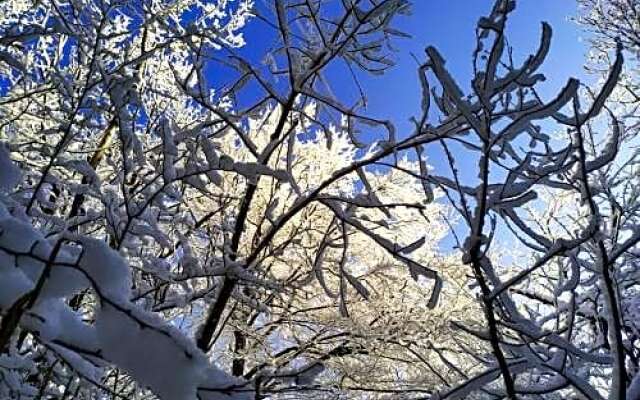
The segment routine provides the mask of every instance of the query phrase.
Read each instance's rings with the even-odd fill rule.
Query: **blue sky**
[[[383,76],[369,78],[364,81],[369,92],[369,113],[393,120],[399,128],[409,129],[408,118],[419,113],[420,89],[418,85],[416,64],[410,53],[415,54],[420,61],[424,60],[424,48],[429,45],[435,46],[447,61],[447,65],[462,86],[467,86],[471,77],[471,56],[475,43],[475,25],[478,18],[490,12],[493,0],[414,0],[414,15],[398,19],[398,28],[412,35],[412,39],[398,40],[397,65]],[[554,34],[549,56],[542,69],[548,80],[541,86],[543,95],[550,97],[565,84],[570,76],[586,79],[583,67],[587,47],[579,39],[584,34],[576,23],[567,19],[576,15],[577,7],[575,0],[520,0],[508,23],[508,38],[515,48],[517,57],[521,60],[537,49],[542,21],[546,21],[552,26]]]
[[[367,115],[394,121],[400,137],[411,130],[409,118],[420,113],[420,91],[416,64],[413,54],[421,61],[425,60],[424,49],[430,45],[436,47],[445,58],[454,76],[463,88],[469,85],[471,77],[471,57],[475,42],[475,26],[480,17],[489,13],[493,5],[494,0],[413,0],[413,15],[397,17],[395,28],[412,35],[410,39],[397,38],[394,44],[398,51],[394,57],[398,64],[381,76],[359,74],[368,99]],[[577,13],[576,0],[518,0],[515,12],[511,14],[508,26],[508,37],[515,50],[516,61],[523,59],[538,48],[542,21],[548,22],[553,28],[552,44],[548,58],[542,69],[548,80],[539,87],[543,96],[551,99],[558,89],[564,86],[570,76],[586,79],[583,68],[586,46],[579,40],[584,34],[576,23],[568,19]],[[273,30],[257,20],[247,26],[244,33],[248,45],[239,50],[242,55],[258,62],[263,56],[264,50],[272,45]],[[332,90],[342,99],[354,99],[357,92],[346,70],[336,69],[339,73],[328,72],[328,80],[333,83]],[[211,78],[215,80],[216,73],[212,71]],[[258,1],[259,6],[265,5]]]
[[[398,40],[397,65],[383,76],[365,78],[365,87],[368,91],[369,113],[393,120],[400,132],[411,128],[407,118],[420,112],[420,90],[418,85],[416,64],[410,53],[415,54],[420,61],[424,60],[424,50],[427,45],[435,46],[445,58],[448,66],[461,86],[467,86],[471,79],[471,57],[475,43],[475,25],[479,18],[489,12],[493,4],[493,0],[415,0],[413,15],[398,19],[399,28],[412,35],[411,39]],[[585,76],[583,65],[585,60],[586,46],[580,38],[584,35],[579,26],[568,18],[576,16],[577,6],[575,0],[520,0],[508,23],[508,37],[515,50],[516,57],[521,60],[538,48],[542,21],[548,22],[553,27],[553,38],[549,56],[542,69],[548,80],[540,86],[543,95],[551,98],[566,82],[572,76],[584,80],[590,78]]]

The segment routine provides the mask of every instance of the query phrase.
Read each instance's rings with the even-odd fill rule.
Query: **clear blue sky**
[[[412,35],[411,39],[398,40],[397,65],[383,76],[365,78],[365,85],[368,90],[369,114],[392,120],[398,129],[400,136],[412,128],[407,119],[420,113],[420,88],[418,84],[416,64],[411,54],[415,54],[421,62],[425,60],[424,50],[427,45],[435,46],[443,56],[455,78],[462,87],[469,87],[472,75],[472,55],[475,45],[475,27],[479,18],[489,13],[493,5],[494,0],[414,0],[413,15],[398,19],[398,28]],[[551,25],[553,32],[551,47],[547,60],[541,69],[548,79],[537,87],[543,96],[550,100],[566,83],[568,78],[572,76],[582,80],[592,80],[585,73],[583,66],[587,49],[581,38],[586,35],[576,23],[569,19],[577,14],[576,0],[518,0],[516,10],[510,15],[507,26],[507,37],[514,50],[515,63],[523,60],[538,48],[541,30],[541,24],[544,20]],[[443,155],[427,151],[428,161],[436,170],[448,171]],[[463,172],[475,177],[476,165],[471,160],[458,160]]]
[[[479,18],[491,10],[494,0],[414,0],[414,12],[412,16],[399,18],[398,25],[400,29],[412,35],[412,39],[397,40],[399,51],[397,55],[398,65],[383,76],[366,79],[370,113],[392,119],[399,128],[404,127],[408,130],[407,118],[419,113],[420,95],[415,62],[409,53],[415,54],[421,61],[425,60],[424,48],[429,45],[435,46],[445,58],[455,77],[462,86],[468,86],[471,76],[471,57],[475,42],[475,25]],[[508,37],[516,52],[516,56],[521,60],[537,49],[542,21],[546,21],[552,26],[554,35],[548,59],[542,70],[548,78],[543,85],[543,95],[551,97],[557,89],[563,87],[570,75],[585,80],[583,67],[586,49],[579,39],[583,34],[578,25],[567,18],[576,15],[577,6],[575,0],[518,0],[515,13],[511,14],[508,26]]]

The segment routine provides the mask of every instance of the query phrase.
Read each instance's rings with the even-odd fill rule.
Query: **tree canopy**
[[[410,0],[275,0],[267,3],[248,0],[85,0],[51,1],[11,0],[0,5],[0,397],[12,399],[547,399],[634,400],[640,398],[639,194],[637,98],[638,4],[637,0],[581,1],[579,21],[592,39],[587,69],[600,80],[591,86],[572,78],[550,99],[539,93],[539,82],[555,79],[540,72],[553,39],[552,26],[542,22],[538,47],[509,41],[507,27],[518,2],[497,0],[477,22],[471,76],[456,76],[446,64],[446,55],[429,45],[417,60],[415,89],[423,97],[410,131],[397,131],[395,122],[369,114],[363,74],[381,74],[394,66],[394,41],[408,40],[396,21],[411,12]],[[264,43],[245,43],[243,29],[258,23],[272,33]],[[343,76],[350,76],[357,93],[349,99],[335,94]],[[429,157],[446,159],[443,169],[429,165]],[[512,55],[516,47],[532,54],[521,60]],[[452,252],[442,248],[444,239],[457,244]]]

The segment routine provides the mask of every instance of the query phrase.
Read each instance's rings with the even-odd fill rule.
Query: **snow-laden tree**
[[[444,236],[445,207],[431,203],[436,196],[424,178],[429,172],[418,146],[434,139],[419,132],[400,140],[391,123],[361,114],[364,97],[349,105],[333,97],[325,71],[329,66],[378,74],[393,64],[387,49],[391,37],[402,35],[390,25],[397,14],[407,11],[406,1],[348,2],[332,5],[321,2],[277,1],[252,7],[251,1],[218,2],[4,2],[0,25],[2,176],[0,300],[0,394],[10,398],[143,398],[152,394],[164,399],[219,398],[295,393],[329,387],[337,393],[356,388],[374,362],[382,366],[381,381],[369,389],[405,390],[405,381],[425,393],[448,364],[441,333],[451,328],[440,316],[448,315],[447,308],[435,309],[439,298],[456,306],[451,315],[462,316],[470,303],[452,301],[465,290],[452,260],[434,255],[438,240]],[[251,15],[273,30],[261,64],[236,49],[244,44],[239,31]],[[388,358],[399,354],[405,355],[404,365],[395,366]],[[413,359],[425,364],[416,371],[411,365]],[[440,274],[451,277],[444,286]]]
[[[609,55],[614,48],[620,47],[625,55],[625,61],[618,81],[607,104],[610,116],[589,127],[589,133],[607,129],[618,135],[619,149],[618,156],[608,169],[599,172],[596,178],[599,194],[597,199],[603,224],[609,227],[607,240],[613,246],[617,243],[623,244],[615,254],[623,267],[616,278],[621,314],[620,328],[622,336],[622,359],[626,368],[625,382],[628,386],[627,399],[640,398],[640,325],[637,320],[640,303],[640,290],[637,271],[638,259],[638,192],[639,154],[637,150],[640,143],[638,111],[640,106],[639,96],[640,82],[640,21],[638,17],[640,10],[640,2],[634,0],[603,2],[581,1],[577,20],[587,28],[590,47],[590,57],[586,68],[597,77],[604,79],[604,71],[615,62]],[[603,345],[608,349],[611,345],[607,337],[612,325],[608,321],[600,319],[592,325],[602,333]],[[593,140],[589,138],[589,149],[594,148]]]
[[[131,388],[147,388],[166,399],[218,398],[221,392],[231,395],[236,381],[215,367],[174,322],[155,313],[151,305],[139,300],[141,272],[146,264],[158,265],[150,258],[158,249],[172,246],[173,236],[164,235],[157,225],[177,214],[171,209],[172,181],[179,182],[173,171],[171,126],[189,126],[203,121],[200,108],[190,103],[179,82],[193,81],[192,75],[203,72],[206,58],[225,47],[234,48],[244,44],[239,32],[250,15],[251,1],[147,1],[90,1],[47,2],[19,0],[0,4],[0,45],[2,169],[2,214],[0,289],[2,296],[0,330],[0,398],[133,398]],[[158,165],[164,164],[164,191],[156,186]],[[210,90],[210,96],[222,105],[223,99]],[[156,241],[162,245],[145,247],[143,242]],[[126,384],[132,378],[137,386]]]
[[[638,385],[637,169],[632,112],[621,100],[622,48],[609,51],[611,62],[597,88],[585,87],[572,78],[554,98],[544,99],[536,89],[551,39],[551,28],[543,23],[540,48],[523,62],[514,61],[504,30],[516,2],[497,0],[489,16],[479,19],[470,84],[458,86],[439,51],[429,46],[415,88],[423,93],[422,110],[410,132],[396,132],[393,123],[366,115],[366,89],[357,78],[364,73],[381,73],[392,65],[391,39],[404,35],[394,27],[395,18],[409,10],[407,0],[297,1],[72,1],[64,2],[2,2],[0,31],[0,397],[25,399],[116,398],[208,399],[229,398],[537,398],[635,399]],[[264,41],[243,52],[242,28],[249,19],[263,29]],[[336,98],[332,86],[345,84],[344,76],[353,77],[354,98]],[[438,242],[449,234],[463,255],[438,253]],[[425,156],[440,153],[450,170],[432,171]]]
[[[621,330],[635,315],[619,293],[619,279],[627,279],[632,287],[637,280],[628,252],[637,244],[637,230],[632,219],[611,238],[604,199],[622,194],[603,195],[600,176],[608,174],[616,181],[615,166],[627,164],[618,150],[622,144],[618,120],[604,105],[619,81],[622,65],[622,50],[614,49],[611,69],[597,90],[584,87],[572,78],[554,98],[544,100],[535,88],[544,77],[539,71],[550,46],[551,28],[543,23],[540,46],[533,55],[518,65],[506,43],[505,26],[516,2],[497,1],[490,15],[480,19],[469,95],[454,81],[437,49],[427,48],[427,61],[420,70],[424,113],[415,119],[415,130],[382,141],[363,158],[420,180],[426,201],[433,199],[433,185],[442,191],[459,214],[461,224],[452,223],[465,266],[454,266],[446,275],[469,283],[459,294],[466,295],[473,318],[463,315],[438,334],[447,335],[444,353],[441,346],[426,347],[427,363],[440,356],[447,369],[444,378],[433,372],[431,387],[424,387],[410,375],[422,359],[403,369],[407,352],[396,350],[386,331],[386,354],[354,341],[327,354],[314,349],[322,364],[304,359],[283,374],[266,375],[265,396],[279,377],[293,380],[294,396],[299,396],[311,374],[320,382],[329,382],[342,367],[337,363],[328,368],[327,358],[343,362],[345,375],[338,375],[340,389],[364,392],[363,397],[381,396],[412,398],[520,398],[562,398],[573,395],[593,399],[633,397],[634,389],[626,372],[625,357],[633,351],[633,337]],[[235,373],[245,372],[251,340],[258,341],[253,329],[238,327],[234,333],[236,357],[233,361]],[[310,325],[309,335],[291,334],[293,345],[283,346],[275,358],[292,359],[307,348],[303,343],[318,330],[319,322],[299,318],[292,322]],[[299,112],[315,116],[336,109],[343,115],[351,115],[327,96],[303,90],[313,100],[314,114],[291,102],[292,114]],[[338,299],[338,311],[349,315],[349,296],[342,296],[341,286],[353,281],[339,269],[335,289],[321,288]],[[428,171],[421,156],[435,147],[449,163],[450,171]],[[268,229],[253,247],[261,252],[287,225],[275,221],[278,232]],[[349,258],[347,234],[336,229],[343,238],[336,248],[338,268]],[[260,330],[270,325],[260,313],[242,315]],[[364,167],[357,178],[370,194],[374,186]],[[367,236],[371,232],[349,214],[348,224]],[[399,155],[408,147],[415,151],[415,164]],[[358,331],[358,306],[354,316],[347,337]],[[461,170],[460,163],[476,164],[478,175]],[[339,220],[345,221],[344,212],[323,201]],[[294,213],[284,214],[292,224],[300,211],[294,200]],[[271,56],[268,63],[275,72],[285,70]],[[353,379],[356,371],[375,380],[359,386],[364,377]],[[273,347],[276,335],[262,339],[265,348]],[[286,150],[282,162],[294,164],[288,156],[296,141]],[[541,223],[541,212],[557,211]],[[388,129],[391,125],[385,121],[369,121]],[[419,312],[421,321],[430,321],[427,313]],[[289,126],[305,125],[297,117]],[[354,291],[367,293],[359,285],[353,283]],[[394,247],[374,238],[386,250]],[[424,324],[416,335],[430,331]],[[367,358],[376,353],[384,362]],[[626,184],[628,195],[633,197],[632,186]],[[243,294],[256,299],[249,288]],[[389,359],[393,369],[384,370]],[[430,113],[432,102],[439,110]],[[355,160],[351,171],[362,164]],[[317,390],[329,391],[326,383]],[[477,310],[482,310],[484,319],[478,318]],[[377,192],[374,201],[383,201]],[[329,184],[316,186],[329,190]],[[334,331],[340,324],[332,321]],[[328,107],[318,111],[318,104]],[[321,130],[332,134],[330,127]]]
[[[358,396],[361,392],[370,397],[379,394],[429,393],[434,386],[447,382],[448,361],[431,348],[457,348],[449,339],[450,320],[473,319],[474,306],[464,286],[465,279],[455,259],[438,255],[436,246],[447,231],[445,220],[450,212],[439,203],[426,203],[417,163],[400,157],[397,170],[382,166],[361,171],[369,184],[368,189],[385,208],[376,207],[357,182],[363,177],[352,174],[327,187],[317,201],[294,216],[272,238],[268,250],[262,253],[256,263],[262,282],[244,276],[242,292],[235,294],[225,324],[229,329],[219,331],[213,353],[224,355],[231,343],[235,353],[223,357],[234,373],[253,380],[257,392],[276,397],[332,398],[338,395]],[[333,144],[327,148],[327,138],[311,123],[316,114],[316,103],[310,103],[295,128],[295,160],[284,156],[272,159],[268,166],[275,171],[288,170],[298,191],[306,193],[331,177],[333,171],[348,168],[362,157],[373,157],[379,150],[374,147],[360,156],[346,133],[336,126],[328,126]],[[279,218],[299,200],[290,186],[272,177],[260,179],[247,219],[246,236],[254,238],[277,223]],[[446,282],[436,308],[428,303],[434,285],[428,280],[414,281],[403,264],[389,249],[375,243],[390,238],[401,252],[438,271]],[[280,110],[267,110],[249,123],[248,137],[260,146],[268,145],[262,132],[273,130],[280,117]],[[237,160],[251,158],[249,152],[229,135],[217,142],[221,151]],[[219,187],[232,197],[240,197],[245,189],[237,181],[235,173],[222,173]],[[340,219],[339,203],[343,203],[356,228]],[[241,243],[241,251],[250,252],[258,240],[252,239]],[[219,226],[226,216],[221,214],[208,220],[207,226]],[[211,207],[204,201],[193,212],[205,215]],[[476,363],[468,358],[462,370],[469,371]],[[429,231],[428,241],[423,235]]]
[[[640,3],[636,0],[614,0],[608,1],[578,0],[579,13],[575,20],[585,29],[587,42],[589,46],[588,61],[586,65],[587,70],[597,77],[605,77],[607,71],[615,61],[611,56],[618,43],[622,46],[626,59],[619,81],[614,92],[610,107],[616,110],[616,117],[625,120],[626,125],[637,125],[637,110],[640,100]]]
[[[543,23],[540,47],[521,63],[514,59],[506,37],[506,27],[516,1],[497,1],[490,15],[479,20],[473,62],[474,75],[468,85],[459,85],[447,68],[444,58],[435,48],[427,47],[423,106],[436,105],[440,121],[422,121],[418,128],[437,138],[442,155],[448,162],[450,171],[435,171],[426,179],[443,190],[464,221],[454,229],[463,259],[472,278],[470,283],[484,312],[483,324],[456,323],[459,329],[488,344],[491,350],[474,353],[486,369],[441,390],[431,398],[538,398],[637,399],[637,286],[638,280],[636,254],[640,238],[637,222],[637,187],[636,132],[613,111],[619,105],[616,93],[623,66],[623,52],[620,44],[609,50],[611,62],[597,88],[589,88],[571,78],[555,97],[546,100],[535,87],[546,77],[539,72],[551,42],[552,28]],[[469,163],[475,165],[474,173],[468,173]],[[606,7],[609,2],[592,2]]]

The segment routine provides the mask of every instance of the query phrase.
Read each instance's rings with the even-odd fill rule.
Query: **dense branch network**
[[[0,21],[0,397],[36,399],[148,398],[177,399],[255,398],[534,399],[636,399],[640,392],[639,339],[637,154],[632,102],[619,101],[630,90],[622,59],[637,44],[624,21],[605,33],[601,19],[614,14],[589,1],[582,2],[596,10],[586,18],[608,39],[625,34],[613,49],[602,47],[610,59],[597,90],[571,78],[555,97],[544,100],[538,90],[553,31],[543,23],[539,48],[520,64],[513,59],[506,32],[516,2],[501,0],[477,24],[471,83],[460,85],[437,49],[428,46],[417,76],[422,108],[410,132],[396,132],[393,122],[369,116],[362,74],[380,74],[393,65],[392,40],[405,36],[394,23],[410,9],[405,0],[298,1],[72,1],[4,2]],[[242,30],[247,22],[261,26],[267,40],[245,53]],[[333,91],[335,71],[353,78],[354,98],[338,98]],[[439,244],[447,235],[457,243],[456,252],[444,254]],[[428,166],[426,155],[446,160],[441,171]],[[611,2],[613,8],[631,0]]]

